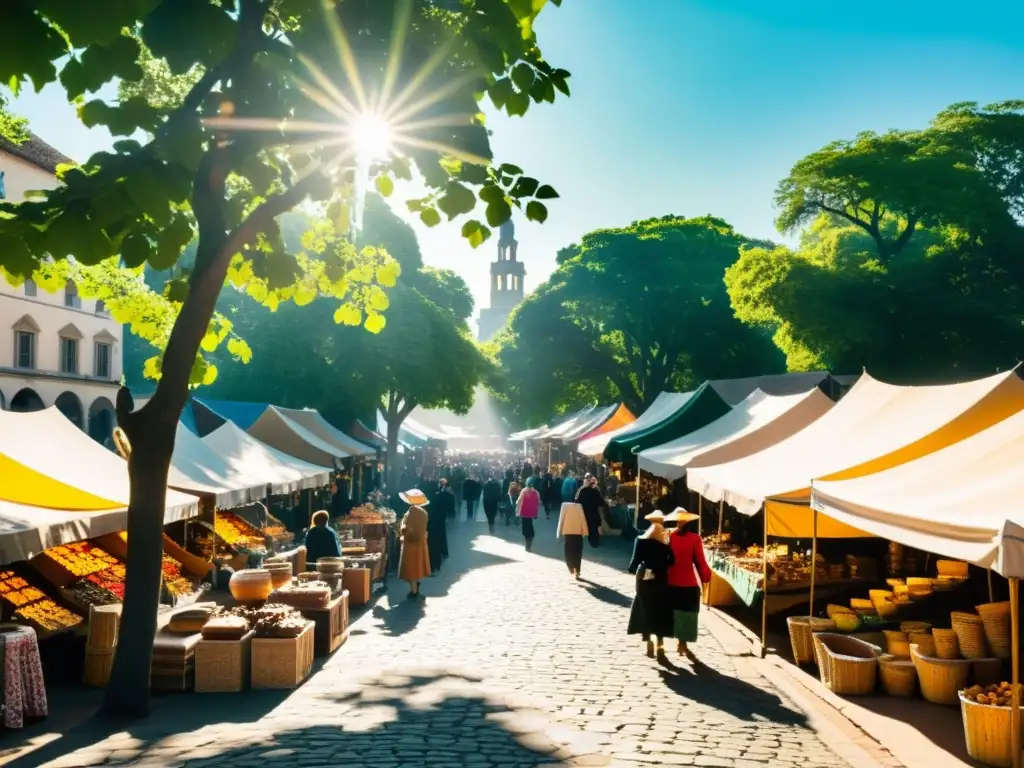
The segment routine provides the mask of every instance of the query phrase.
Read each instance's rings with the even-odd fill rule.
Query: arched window
[[[68,280],[65,287],[64,305],[67,307],[76,308],[81,308],[81,300],[78,293],[77,288],[73,281]]]

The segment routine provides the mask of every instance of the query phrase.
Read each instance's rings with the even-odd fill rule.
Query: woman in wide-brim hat
[[[696,531],[694,523],[700,517],[678,506],[671,514],[665,517],[665,524],[675,524],[675,529],[668,539],[674,561],[667,571],[668,604],[672,610],[673,634],[677,641],[677,650],[680,655],[690,655],[688,644],[697,640],[698,632],[698,615],[701,598],[701,584],[709,583],[712,575],[705,557],[702,540]]]
[[[636,539],[628,571],[636,575],[636,593],[632,603],[627,628],[627,635],[639,634],[644,638],[648,657],[664,657],[663,638],[673,635],[673,609],[668,598],[667,573],[674,560],[668,534],[664,526],[665,516],[661,511],[656,511],[644,517],[652,524]]]
[[[399,561],[399,578],[408,582],[410,586],[409,598],[416,599],[419,595],[419,582],[431,574],[428,544],[428,512],[423,508],[429,504],[426,495],[417,488],[399,494],[400,498],[411,505],[401,521],[401,551]]]

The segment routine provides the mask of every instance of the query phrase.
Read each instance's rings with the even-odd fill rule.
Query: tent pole
[[[990,566],[987,570],[988,594],[990,603],[994,602],[994,594],[992,572]]]
[[[813,528],[811,558],[810,588],[809,611],[809,616],[813,618],[813,610],[815,594],[816,572],[817,539],[818,527],[818,512],[815,508],[813,511]]]
[[[703,537],[702,526],[702,497],[698,495],[698,535]]]
[[[724,499],[720,500],[719,509],[718,535],[720,540],[723,533],[724,519]],[[721,540],[719,543],[721,547]]]
[[[634,530],[638,530],[638,525],[640,509],[641,491],[640,492],[641,484],[641,471],[638,462],[637,478],[636,508],[634,518]]]
[[[761,658],[766,657],[767,633],[767,611],[768,589],[768,558],[767,554],[768,544],[768,513],[766,503],[762,507],[764,519],[763,578],[762,603],[761,651],[760,654]]]
[[[1011,721],[1010,735],[1011,739],[1012,763],[1013,768],[1021,768],[1020,698],[1019,681],[1019,650],[1020,632],[1019,609],[1019,579],[1012,576],[1009,580],[1011,611],[1012,696]]]

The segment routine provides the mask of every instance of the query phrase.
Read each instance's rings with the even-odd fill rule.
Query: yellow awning
[[[7,456],[0,454],[0,477],[4,478],[0,486],[0,500],[18,504],[59,510],[78,511],[102,511],[123,508],[124,504],[80,490],[23,465]]]

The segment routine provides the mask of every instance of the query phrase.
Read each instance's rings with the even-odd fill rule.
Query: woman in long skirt
[[[673,634],[672,607],[668,602],[667,583],[667,571],[674,561],[672,550],[668,543],[668,533],[664,527],[664,514],[658,510],[644,517],[652,524],[635,541],[633,555],[628,568],[628,572],[636,574],[636,594],[632,604],[627,629],[628,635],[639,634],[646,640],[647,655],[652,658],[664,659],[663,638]]]
[[[589,534],[587,519],[581,505],[574,502],[566,502],[562,504],[556,534],[564,539],[564,553],[566,565],[574,579],[580,579],[584,538]]]
[[[669,545],[672,551],[674,562],[668,569],[667,577],[669,597],[668,602],[672,609],[673,625],[673,634],[677,641],[677,650],[680,655],[690,655],[688,644],[697,640],[698,632],[698,615],[701,598],[701,585],[711,581],[711,571],[705,558],[702,540],[694,529],[693,523],[700,518],[679,506],[673,512],[665,518],[665,523],[675,523],[676,528],[669,538]]]
[[[429,503],[425,494],[416,488],[398,495],[405,502],[411,505],[401,521],[401,547],[399,561],[399,578],[408,582],[410,587],[409,599],[419,598],[419,588],[421,580],[431,575],[431,571],[428,547],[428,515],[424,507]]]

